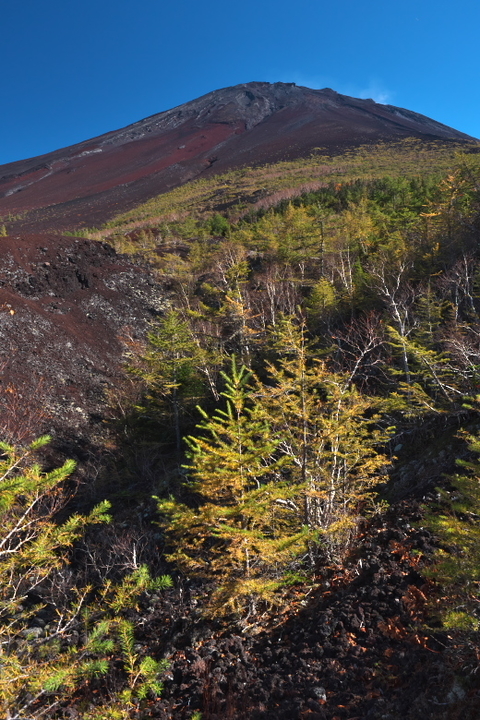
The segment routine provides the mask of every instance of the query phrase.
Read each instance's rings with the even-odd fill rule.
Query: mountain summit
[[[330,89],[316,90],[285,83],[252,82],[215,91],[170,110],[152,116],[124,128],[45,155],[0,166],[0,216],[21,215],[23,219],[17,223],[19,229],[40,230],[63,229],[98,224],[154,196],[194,179],[253,164],[263,164],[309,156],[318,147],[328,153],[368,143],[387,142],[409,137],[440,141],[472,141],[470,137],[420,114],[392,106],[342,95]]]

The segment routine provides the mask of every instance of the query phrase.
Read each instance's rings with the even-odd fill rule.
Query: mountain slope
[[[341,95],[329,89],[313,90],[291,84],[254,82],[216,91],[173,109],[147,118],[125,128],[39,157],[0,166],[0,217],[19,216],[13,224],[14,229],[36,231],[88,226],[101,223],[157,195],[191,180],[247,165],[269,163],[309,156],[315,148],[322,147],[323,152],[336,152],[347,147],[411,137],[432,140],[472,141],[468,136],[419,114],[391,106]]]
[[[1,438],[22,444],[47,430],[57,435],[44,461],[47,470],[66,454],[79,459],[78,492],[70,501],[71,481],[46,504],[60,522],[106,498],[112,504],[112,523],[93,526],[71,549],[49,559],[40,583],[22,555],[0,591],[0,633],[6,638],[0,681],[1,717],[108,717],[178,720],[233,718],[240,720],[419,720],[478,720],[480,702],[478,577],[480,536],[479,439],[480,298],[480,154],[475,143],[433,134],[442,128],[423,118],[423,134],[411,140],[384,135],[385,143],[324,155],[215,175],[245,143],[257,160],[284,138],[286,155],[307,147],[309,120],[286,101],[283,109],[246,94],[219,91],[214,97],[233,97],[231,108],[203,97],[185,118],[167,113],[157,119],[165,134],[192,127],[233,129],[227,118],[244,114],[244,132],[228,136],[202,178],[127,212],[102,230],[114,246],[140,254],[132,261],[103,243],[51,233],[18,232],[0,238]],[[77,170],[65,163],[64,178],[88,178],[82,164],[112,155],[104,173],[133,170],[118,161],[142,146],[149,119],[134,138],[110,133],[104,145],[76,147]],[[396,113],[378,106],[372,120],[363,101],[335,100],[338,119],[354,112],[377,139]],[[25,517],[24,484],[9,515],[0,507],[5,548],[14,530],[28,553],[34,537],[14,519]],[[89,224],[88,201],[53,205],[52,221],[71,221],[78,206]],[[145,181],[124,185],[126,203],[153,179],[141,165]],[[40,193],[43,180],[5,198]],[[254,581],[242,607],[238,600],[246,576]],[[210,452],[208,464],[195,462],[193,448]],[[90,197],[105,213],[108,191]],[[174,576],[174,588],[160,592],[166,572]],[[45,524],[43,500],[31,526]],[[190,437],[188,457],[178,437]],[[23,229],[36,218],[26,213]]]
[[[142,337],[148,324],[162,309],[165,303],[165,295],[159,283],[148,269],[130,263],[127,258],[118,255],[108,245],[88,240],[44,234],[1,238],[0,281],[0,364],[2,375],[0,386],[0,437],[4,440],[25,441],[46,429],[65,430],[70,434],[83,431],[95,417],[101,417],[106,405],[105,390],[117,386],[123,374],[124,336]]]

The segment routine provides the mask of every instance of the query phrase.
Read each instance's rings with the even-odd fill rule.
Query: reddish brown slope
[[[216,91],[186,104],[143,120],[128,127],[40,157],[0,166],[0,216],[23,214],[23,219],[9,227],[26,230],[56,230],[98,224],[160,193],[198,177],[249,164],[260,164],[306,156],[318,145],[333,150],[370,142],[396,140],[410,136],[426,139],[469,140],[468,136],[423,116],[406,110],[340,95],[331,90],[312,90],[290,84],[256,82]]]
[[[148,322],[161,310],[165,302],[165,294],[148,270],[133,264],[105,244],[84,239],[51,235],[0,237],[0,439],[22,441],[50,429],[83,431],[94,418],[104,414],[108,389],[115,388],[123,374],[122,368],[124,347],[121,338],[127,336],[142,337]]]

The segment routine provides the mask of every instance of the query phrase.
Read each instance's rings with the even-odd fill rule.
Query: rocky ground
[[[140,643],[158,657],[167,656],[171,662],[162,697],[137,717],[159,720],[189,720],[195,711],[201,711],[203,720],[382,720],[477,720],[480,715],[480,674],[478,670],[478,650],[472,640],[444,631],[434,609],[439,589],[423,575],[438,542],[421,524],[422,512],[417,501],[403,501],[370,522],[345,567],[324,569],[306,598],[293,589],[287,607],[277,616],[235,628],[201,619],[198,609],[202,602],[202,593],[177,579],[176,589],[161,597],[151,597],[142,609],[143,631],[138,636]]]
[[[149,321],[155,318],[166,305],[165,293],[151,271],[118,254],[108,245],[80,238],[49,235],[0,237],[0,406],[1,410],[0,435],[5,440],[22,443],[43,432],[61,433],[67,427],[69,436],[87,431],[91,437],[93,425],[100,423],[105,412],[108,393],[116,388],[124,376],[123,366],[126,344],[143,339]]]

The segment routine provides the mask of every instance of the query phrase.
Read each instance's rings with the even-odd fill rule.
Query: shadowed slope
[[[176,108],[150,117],[120,130],[35,158],[0,166],[0,217],[22,215],[8,224],[10,228],[26,230],[58,230],[99,224],[161,193],[194,179],[247,165],[269,163],[309,156],[313,149],[320,146],[327,152],[335,152],[347,147],[411,137],[433,140],[472,140],[468,136],[416,113],[368,100],[347,97],[328,89],[314,90],[289,84],[253,82],[213,92]]]

